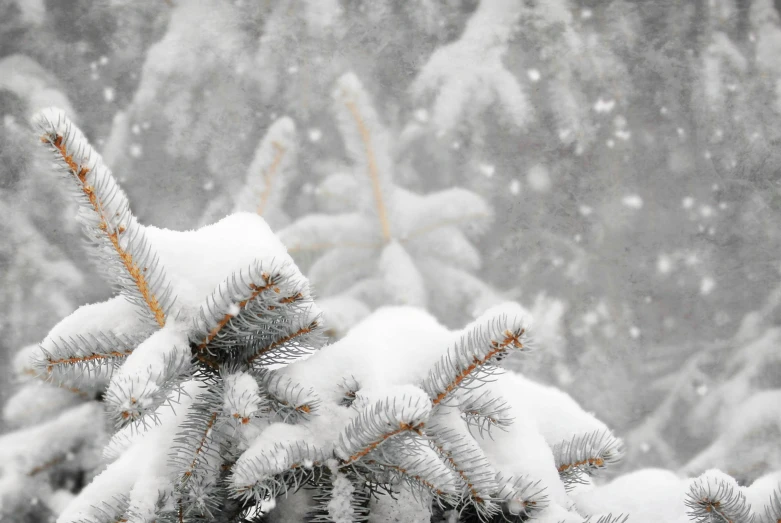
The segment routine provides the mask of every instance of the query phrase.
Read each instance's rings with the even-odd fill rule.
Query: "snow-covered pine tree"
[[[347,521],[396,517],[406,521],[426,521],[435,513],[473,514],[480,519],[540,517],[541,521],[584,521],[569,509],[568,488],[620,458],[621,445],[603,424],[581,410],[567,395],[512,374],[500,374],[495,364],[512,351],[527,351],[527,320],[521,307],[511,304],[494,307],[461,331],[449,331],[428,314],[415,308],[382,308],[339,342],[321,350],[320,321],[306,281],[260,216],[241,212],[197,231],[178,232],[140,225],[131,212],[126,197],[99,156],[76,127],[58,110],[46,110],[35,118],[41,139],[75,188],[80,205],[79,218],[105,275],[120,293],[106,302],[83,306],[56,325],[42,343],[25,353],[44,381],[101,401],[117,429],[102,454],[108,465],[74,498],[60,490],[43,492],[45,504],[53,510],[68,502],[58,517],[58,522],[286,520],[291,513],[306,514],[315,521]],[[78,450],[95,446],[103,412],[95,400],[75,406],[63,396],[41,405],[54,420],[3,436],[2,510],[32,494],[14,482],[25,477],[27,486],[41,467],[55,468],[58,462],[86,464]],[[44,413],[30,409],[30,418]],[[12,508],[4,517],[18,517]]]
[[[322,199],[337,198],[339,214],[314,213],[300,218],[279,232],[280,238],[294,256],[315,258],[307,273],[324,298],[320,303],[331,317],[329,323],[337,335],[373,309],[386,304],[402,304],[427,307],[443,320],[450,323],[461,322],[498,300],[497,292],[475,275],[481,265],[481,254],[472,239],[490,224],[493,214],[487,203],[475,193],[456,187],[425,195],[419,195],[401,187],[395,179],[394,137],[382,123],[365,89],[354,74],[348,73],[339,79],[334,90],[334,110],[352,166],[350,174],[334,173],[327,177],[317,189]]]

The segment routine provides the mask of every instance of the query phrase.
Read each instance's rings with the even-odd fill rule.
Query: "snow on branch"
[[[480,234],[485,231],[493,220],[493,212],[486,201],[479,195],[466,189],[458,187],[454,187],[422,196],[421,208],[415,217],[416,227],[407,232],[406,239],[423,236],[432,231],[446,227],[454,226],[459,229],[472,235]]]
[[[240,371],[233,373],[227,373],[223,375],[224,396],[223,403],[223,412],[236,430],[241,430],[246,427],[252,419],[260,416],[263,410],[269,408],[267,400],[262,397],[259,384],[256,378],[247,372]]]
[[[421,447],[411,450],[406,448],[404,452],[397,452],[392,456],[379,455],[370,457],[362,463],[371,471],[377,470],[390,475],[386,482],[391,485],[405,484],[413,495],[422,498],[424,493],[433,496],[437,503],[442,505],[446,504],[457,505],[460,495],[459,484],[451,469],[445,465],[433,449],[426,447]]]
[[[685,504],[689,509],[687,513],[693,523],[709,523],[717,521],[725,523],[748,523],[752,522],[751,509],[744,494],[733,479],[717,471],[709,471],[692,481],[689,491],[686,496]]]
[[[436,50],[422,68],[412,87],[413,94],[417,97],[429,96],[433,98],[433,124],[442,132],[453,132],[462,121],[479,114],[492,105],[501,106],[495,112],[507,116],[513,124],[522,127],[531,119],[532,109],[527,96],[516,77],[503,65],[502,60],[520,17],[523,4],[514,0],[482,0],[467,24],[461,37],[457,40]]]
[[[545,489],[539,480],[535,481],[525,476],[516,479],[512,481],[503,479],[499,474],[496,481],[504,485],[502,489],[496,497],[505,503],[506,509],[511,515],[522,518],[523,520],[532,519],[545,509],[549,503],[548,497],[545,493]]]
[[[295,423],[310,416],[316,412],[320,404],[320,400],[312,388],[307,389],[283,375],[268,371],[261,380],[264,390],[269,402],[269,407],[282,421]]]
[[[310,324],[317,321],[312,315],[318,313],[313,308],[308,286],[295,271],[282,265],[277,267],[272,263],[267,269],[262,262],[256,262],[248,270],[233,274],[209,297],[196,318],[191,339],[196,345],[195,350],[196,358],[214,367],[230,355],[225,352],[235,350],[238,342],[251,340],[254,347],[262,349],[273,343],[288,332],[291,323]],[[256,354],[244,354],[248,359]]]
[[[571,440],[559,443],[553,449],[557,470],[566,487],[571,488],[573,484],[584,482],[584,476],[591,476],[606,467],[619,461],[623,455],[623,445],[621,441],[613,436],[609,431],[599,430],[590,433],[574,435]]]
[[[190,348],[186,333],[174,326],[167,326],[150,336],[134,350],[132,354],[126,358],[124,363],[113,375],[107,391],[105,400],[118,426],[144,418],[153,414],[169,395],[170,391],[178,385],[178,378],[183,377],[190,369]]]
[[[243,456],[233,468],[230,486],[233,497],[246,501],[253,500],[257,502],[267,499],[272,499],[289,491],[295,491],[306,482],[314,479],[328,459],[321,450],[304,441],[294,441],[287,444],[277,444],[249,458]]]
[[[272,331],[270,338],[263,337],[251,340],[247,351],[249,355],[246,359],[247,363],[255,368],[268,366],[282,363],[286,363],[308,354],[324,343],[323,332],[323,326],[319,311],[311,309],[306,309],[307,315],[300,318],[292,317],[282,325],[283,330]]]
[[[279,232],[279,237],[288,248],[289,252],[294,253],[326,250],[338,247],[377,248],[382,245],[381,237],[376,232],[372,224],[367,222],[359,212],[337,215],[311,214],[299,219]]]
[[[49,340],[48,349],[41,347],[38,357],[33,363],[33,367],[47,380],[59,385],[68,384],[74,386],[81,381],[81,376],[85,375],[106,378],[110,375],[119,362],[128,356],[144,339],[140,337],[119,336],[109,332],[98,332],[81,334],[69,339],[62,338]]]
[[[308,512],[306,520],[315,523],[349,523],[367,521],[369,517],[369,502],[371,493],[364,485],[360,485],[358,478],[339,470],[336,459],[328,459],[322,470],[322,474],[313,485],[319,490],[313,495],[313,499],[316,503],[316,507]]]
[[[81,194],[80,202],[83,209],[82,218],[87,236],[99,246],[100,259],[104,268],[116,278],[112,283],[118,283],[121,292],[136,303],[160,326],[165,325],[167,312],[174,300],[162,267],[158,263],[157,256],[145,236],[144,227],[139,224],[131,212],[127,197],[118,185],[100,156],[92,147],[78,128],[72,124],[62,111],[55,109],[46,109],[36,115],[35,122],[41,134],[41,141],[49,146],[55,157],[57,163],[75,182]]]

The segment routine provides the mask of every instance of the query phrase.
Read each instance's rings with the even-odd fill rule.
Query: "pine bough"
[[[380,308],[337,343],[323,347],[322,321],[306,280],[263,220],[255,214],[236,214],[197,231],[173,232],[139,224],[110,172],[77,128],[58,111],[46,110],[36,117],[40,138],[72,184],[81,205],[79,218],[106,277],[119,293],[106,302],[84,306],[57,324],[41,344],[24,351],[20,371],[43,379],[26,386],[14,400],[20,404],[43,392],[50,400],[40,404],[42,412],[27,415],[23,428],[0,439],[0,512],[5,518],[24,517],[25,496],[40,496],[61,523],[226,521],[362,521],[396,517],[396,521],[463,520],[499,521],[626,521],[626,517],[598,514],[585,520],[569,498],[571,489],[621,457],[621,443],[604,426],[560,392],[498,369],[497,363],[511,352],[528,351],[528,325],[521,308],[513,303],[493,307],[461,331],[451,332],[419,308]],[[106,467],[97,474],[98,460],[84,458],[104,443],[101,419],[105,414],[114,430],[101,455]],[[712,491],[704,489],[693,498],[692,509],[714,512],[718,500],[699,502]],[[58,474],[66,468],[81,469],[81,482],[58,482]],[[724,503],[724,513],[744,515],[739,503]],[[731,492],[712,493],[728,500]]]

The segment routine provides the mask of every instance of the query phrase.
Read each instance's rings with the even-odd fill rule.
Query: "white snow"
[[[703,277],[700,283],[700,295],[706,296],[712,292],[716,285],[716,283],[714,279],[708,276]]]
[[[379,262],[379,271],[383,276],[386,288],[393,303],[401,305],[410,305],[425,308],[427,303],[427,291],[423,278],[417,268],[414,261],[406,250],[396,241],[390,243],[383,249]]]
[[[606,484],[585,492],[574,493],[572,496],[580,512],[594,517],[611,513],[615,515],[622,513],[629,514],[631,523],[689,523],[684,502],[687,490],[686,481],[680,478],[670,471],[658,469],[643,469],[619,477]]]
[[[522,11],[522,5],[512,0],[496,0],[488,2],[480,2],[476,11],[469,19],[461,37],[457,40],[436,50],[421,70],[412,87],[413,93],[419,97],[435,92],[431,119],[437,129],[443,132],[452,132],[462,120],[478,114],[495,104],[498,113],[506,117],[515,125],[522,127],[530,121],[533,111],[527,96],[516,77],[501,62]]]
[[[174,231],[150,226],[146,227],[147,238],[156,251],[161,267],[165,268],[167,279],[173,290],[175,300],[170,316],[191,318],[216,288],[236,272],[245,271],[257,261],[262,262],[266,266],[286,266],[295,280],[304,281],[292,259],[281,242],[261,217],[253,213],[240,212],[226,217],[214,224],[206,226],[194,231]],[[191,260],[198,260],[197,264]]]
[[[631,209],[640,210],[643,206],[643,199],[639,195],[635,194],[631,194],[623,197],[622,200],[622,204],[627,207]]]
[[[549,191],[552,184],[550,174],[547,168],[540,164],[536,164],[527,171],[527,182],[530,188],[536,192],[544,193]]]

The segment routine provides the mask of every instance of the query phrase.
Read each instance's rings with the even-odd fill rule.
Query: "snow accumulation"
[[[317,414],[304,425],[273,424],[263,431],[260,437],[239,460],[233,480],[237,486],[248,480],[250,475],[241,473],[252,461],[266,456],[270,444],[301,441],[314,448],[329,449],[345,426],[357,417],[360,410],[386,398],[402,398],[402,404],[421,405],[429,399],[419,386],[443,356],[467,332],[479,326],[486,327],[497,318],[523,314],[523,310],[515,304],[506,304],[489,310],[478,320],[461,331],[449,331],[427,313],[415,308],[401,307],[381,308],[351,330],[344,338],[314,354],[304,361],[292,363],[276,372],[296,382],[311,385],[320,401]],[[471,432],[474,441],[486,455],[492,468],[504,478],[532,477],[541,480],[550,499],[559,506],[548,509],[554,515],[569,502],[555,466],[551,447],[577,434],[608,429],[601,423],[580,409],[572,399],[557,390],[536,384],[517,374],[505,373],[493,376],[484,386],[486,392],[504,399],[508,405],[507,416],[514,421],[509,426],[486,433]],[[354,409],[346,409],[340,404],[349,388],[354,388]],[[440,414],[437,422],[464,428],[459,416],[449,421]],[[417,419],[425,419],[427,410],[416,410]]]

